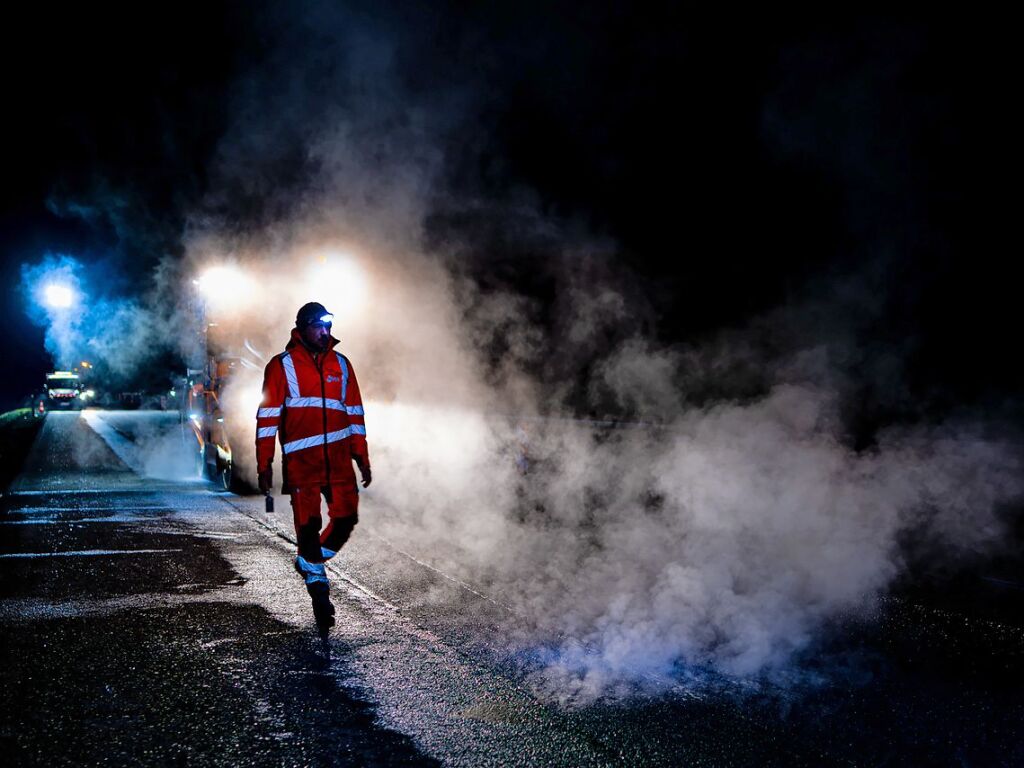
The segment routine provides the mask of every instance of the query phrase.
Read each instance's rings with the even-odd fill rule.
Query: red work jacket
[[[263,472],[271,467],[275,451],[275,437],[280,439],[283,457],[283,488],[286,493],[300,487],[354,482],[353,459],[363,467],[369,467],[363,407],[355,372],[346,357],[333,349],[339,341],[331,337],[327,351],[314,355],[303,345],[298,331],[294,328],[285,352],[274,357],[265,368],[262,400],[257,415],[256,453],[258,471]]]

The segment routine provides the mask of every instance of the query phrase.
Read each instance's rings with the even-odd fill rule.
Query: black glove
[[[368,488],[372,481],[372,472],[370,466],[357,462],[362,478],[362,484],[364,488]]]
[[[268,494],[271,492],[273,484],[273,472],[272,468],[269,468],[264,471],[258,473],[258,486],[261,493]]]

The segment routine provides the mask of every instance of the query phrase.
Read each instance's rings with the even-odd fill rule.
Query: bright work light
[[[203,296],[213,305],[222,310],[238,309],[253,299],[256,292],[256,286],[252,278],[244,271],[234,265],[220,265],[207,268],[194,282]]]

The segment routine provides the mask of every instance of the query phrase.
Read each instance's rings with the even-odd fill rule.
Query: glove
[[[362,478],[362,484],[364,488],[368,488],[372,481],[372,472],[370,467],[368,464],[364,465],[357,462]]]
[[[258,486],[261,493],[268,494],[271,492],[273,484],[273,471],[271,467],[258,473]]]

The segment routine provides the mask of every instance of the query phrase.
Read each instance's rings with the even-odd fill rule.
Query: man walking
[[[329,598],[329,582],[324,564],[344,546],[358,520],[358,491],[352,461],[359,466],[363,487],[368,487],[372,480],[361,397],[354,370],[346,357],[334,349],[338,342],[331,334],[333,316],[319,303],[311,302],[300,308],[286,350],[266,365],[261,405],[257,414],[256,451],[259,489],[268,494],[273,486],[272,464],[275,450],[275,437],[279,437],[282,451],[282,491],[290,495],[298,548],[295,568],[304,578],[318,629],[324,637],[334,622],[334,608]],[[321,495],[327,500],[329,520],[326,528],[321,532]]]

